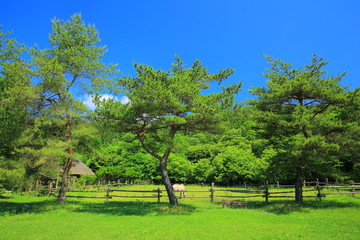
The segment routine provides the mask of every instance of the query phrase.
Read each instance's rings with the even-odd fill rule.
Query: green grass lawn
[[[170,207],[162,197],[162,203],[156,203],[156,199],[147,199],[141,200],[117,198],[105,203],[103,199],[68,199],[64,206],[59,206],[53,197],[38,197],[14,195],[0,199],[0,239],[134,239],[328,239],[360,239],[360,196],[344,195],[327,197],[321,203],[314,199],[305,199],[305,203],[301,205],[295,204],[292,200],[272,199],[267,205],[261,198],[257,201],[249,201],[246,209],[240,208],[222,208],[222,205],[209,203],[209,199],[179,199],[180,207]],[[156,189],[156,186],[135,186],[126,188],[143,189]]]

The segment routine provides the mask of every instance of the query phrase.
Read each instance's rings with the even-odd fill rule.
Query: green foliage
[[[206,158],[210,158],[212,156],[212,152],[214,147],[214,144],[199,144],[197,145],[189,146],[186,150],[186,156],[188,160],[195,163],[202,159]]]
[[[80,186],[84,186],[84,185],[88,186],[90,185],[94,185],[98,184],[98,180],[97,176],[93,175],[82,175],[77,181],[77,182]]]
[[[275,155],[273,149],[265,149],[263,153],[258,156],[255,155],[253,150],[254,142],[245,135],[247,135],[246,131],[241,132],[240,130],[232,129],[227,132],[223,133],[221,137],[219,136],[218,141],[211,144],[201,144],[189,147],[186,151],[186,155],[190,161],[194,163],[194,179],[199,182],[214,182],[222,184],[234,184],[245,181],[250,181],[257,182],[264,179],[270,160]]]
[[[209,74],[199,61],[195,61],[190,68],[186,68],[182,61],[177,57],[172,69],[167,72],[154,69],[148,66],[135,64],[137,78],[127,77],[118,79],[118,85],[123,87],[124,92],[129,98],[131,102],[128,104],[110,101],[102,103],[101,114],[113,120],[108,122],[116,125],[119,130],[135,132],[143,130],[147,133],[153,133],[163,129],[168,129],[176,127],[176,131],[191,130],[208,130],[211,125],[216,121],[216,117],[221,110],[225,105],[223,100],[231,98],[234,93],[238,92],[240,84],[235,85],[238,87],[227,88],[221,93],[206,95],[201,95],[201,90],[209,88],[212,81],[220,82],[229,76],[233,71],[229,69],[221,71],[217,74]],[[166,138],[167,134],[161,135],[161,130],[156,136],[160,138]]]
[[[146,153],[142,149],[139,142],[135,140],[133,136],[129,136],[129,134],[117,134],[110,138],[107,131],[103,132],[100,132],[96,138],[90,140],[84,148],[78,150],[84,152],[82,159],[87,159],[86,162],[95,172],[97,177],[104,180],[110,180],[133,181],[137,180],[144,181],[159,181],[159,174],[157,170],[158,161]],[[104,140],[102,136],[108,136]]]
[[[25,169],[20,166],[16,168],[6,168],[2,165],[0,168],[0,180],[1,187],[2,187],[8,190],[13,190],[20,191],[27,190],[25,189],[27,182]]]
[[[200,159],[197,164],[194,165],[194,178],[196,182],[202,183],[206,183],[215,182],[215,177],[216,171],[215,173],[215,168],[212,163],[211,159],[205,158],[204,159]]]
[[[49,38],[51,49],[40,51],[35,48],[32,53],[35,57],[34,62],[37,66],[39,71],[39,75],[42,79],[41,85],[45,91],[49,91],[54,93],[68,95],[70,89],[74,84],[82,88],[86,92],[97,90],[101,87],[108,86],[109,78],[114,72],[114,65],[108,66],[100,62],[106,51],[104,46],[97,45],[100,41],[98,33],[94,25],[85,25],[80,14],[76,14],[71,17],[69,21],[62,21],[55,18],[52,21],[52,32]],[[72,98],[70,95],[66,97]]]
[[[227,146],[225,150],[217,155],[214,159],[213,165],[215,166],[215,170],[216,176],[215,178],[216,182],[227,183],[234,183],[238,182],[242,180],[247,180],[258,181],[261,175],[267,167],[267,163],[258,158],[255,157],[250,149],[243,149],[236,146]]]
[[[342,165],[341,169],[345,174],[358,181],[360,180],[359,168],[360,160],[360,118],[360,87],[352,91],[348,91],[346,95],[346,104],[337,110],[337,116],[341,121],[341,125],[337,128],[342,129],[342,134],[330,133],[331,137],[335,143],[339,143],[341,153],[339,157],[341,159]]]
[[[174,182],[181,183],[190,182],[194,182],[193,177],[193,164],[189,161],[183,156],[179,154],[172,154],[169,159],[168,168],[171,178]]]

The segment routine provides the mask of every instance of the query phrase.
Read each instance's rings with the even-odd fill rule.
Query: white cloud
[[[123,96],[120,101],[122,104],[127,104],[131,101],[130,100],[127,96]]]
[[[83,104],[89,108],[89,109],[94,110],[95,108],[95,103],[93,101],[93,96],[89,95],[86,95],[85,100],[83,100]]]
[[[123,96],[120,100],[116,97],[113,95],[108,94],[104,94],[100,96],[100,100],[114,99],[115,101],[119,101],[123,104],[126,104],[130,102],[130,100],[127,96]],[[90,95],[86,95],[85,100],[83,100],[84,105],[88,107],[89,109],[93,110],[95,109],[94,96]]]

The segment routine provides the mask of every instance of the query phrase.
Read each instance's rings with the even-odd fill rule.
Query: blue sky
[[[360,1],[356,0],[239,0],[150,0],[127,1],[123,0],[104,0],[100,1],[88,0],[60,0],[56,1],[30,0],[25,1],[14,0],[1,2],[0,23],[4,30],[14,30],[13,36],[20,42],[31,46],[36,43],[40,48],[48,48],[48,35],[51,31],[50,20],[54,17],[65,20],[75,13],[81,13],[86,23],[95,24],[100,33],[101,43],[107,46],[108,52],[104,59],[104,63],[117,63],[122,74],[130,75],[134,73],[132,65],[134,61],[166,70],[170,67],[175,55],[180,56],[189,66],[195,59],[200,59],[211,72],[230,67],[236,70],[227,83],[243,81],[243,90],[238,97],[239,102],[252,96],[247,92],[253,86],[265,86],[266,78],[262,75],[268,67],[264,56],[268,55],[292,63],[296,67],[309,63],[314,53],[325,58],[330,64],[325,68],[330,74],[347,73],[343,80],[342,85],[351,85],[350,90],[360,86],[360,68],[359,64],[360,46]],[[213,91],[219,90],[214,86]]]

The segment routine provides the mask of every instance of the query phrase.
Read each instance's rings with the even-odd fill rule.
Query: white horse
[[[176,192],[180,192],[180,198],[184,197],[185,199],[186,194],[185,190],[186,191],[184,184],[174,184],[173,186],[173,190]]]

